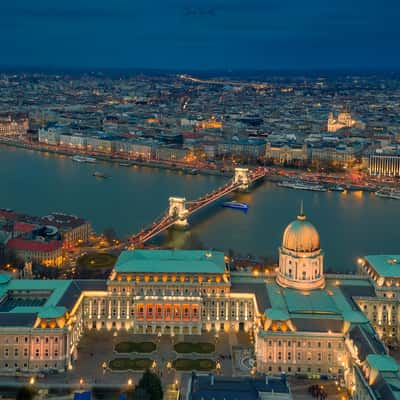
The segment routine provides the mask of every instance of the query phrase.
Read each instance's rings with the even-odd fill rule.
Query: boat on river
[[[222,207],[236,209],[247,211],[249,207],[246,203],[243,203],[235,201],[227,201],[229,202],[224,202],[222,205]]]
[[[96,159],[92,157],[91,157],[76,155],[77,156],[73,156],[72,159],[73,161],[81,163],[95,163],[96,161]]]
[[[306,190],[323,192],[327,191],[327,188],[319,184],[299,181],[283,181],[279,183],[278,182],[278,186],[288,188],[299,190]]]
[[[98,177],[96,178],[101,178],[106,179],[104,178],[108,178],[110,177],[105,174],[97,171],[96,170],[93,174],[93,176]]]
[[[330,191],[336,191],[341,192],[345,191],[345,188],[343,186],[339,185],[335,185],[329,188]]]
[[[400,190],[396,190],[392,188],[393,189],[387,188],[385,188],[380,190],[375,193],[377,197],[387,198],[391,199],[400,200]]]

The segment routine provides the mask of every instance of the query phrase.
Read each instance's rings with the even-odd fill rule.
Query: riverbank
[[[233,177],[233,171],[222,171],[217,169],[203,168],[194,168],[190,165],[180,165],[153,160],[143,160],[124,158],[112,155],[105,155],[96,153],[92,156],[96,158],[96,160],[120,164],[128,163],[132,166],[136,166],[153,168],[176,171],[191,175],[199,174],[206,175],[228,177]],[[50,153],[55,154],[73,157],[78,155],[87,156],[88,154],[81,152],[73,151],[52,146],[47,146],[39,144],[40,143],[25,142],[8,138],[0,137],[0,143],[9,146],[46,153]]]

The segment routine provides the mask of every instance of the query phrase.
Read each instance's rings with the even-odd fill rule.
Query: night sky
[[[398,69],[400,65],[400,0],[146,0],[0,0],[0,67],[81,68],[146,68],[183,70],[204,69],[263,69]]]

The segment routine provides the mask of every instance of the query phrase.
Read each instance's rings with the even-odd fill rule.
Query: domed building
[[[277,283],[284,287],[303,290],[310,290],[323,288],[325,285],[325,281],[323,273],[323,252],[320,247],[320,240],[318,232],[312,223],[308,221],[302,210],[300,215],[292,222],[288,225],[284,231],[282,245],[279,249],[279,269],[277,277]]]

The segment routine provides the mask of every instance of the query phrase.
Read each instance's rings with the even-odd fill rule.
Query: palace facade
[[[257,362],[257,371],[271,375],[283,372],[294,375],[342,379],[355,398],[361,399],[396,398],[380,396],[382,390],[393,394],[400,381],[398,364],[388,354],[387,348],[382,339],[397,338],[399,333],[399,318],[400,274],[397,267],[400,256],[367,256],[359,261],[360,275],[326,275],[323,270],[324,256],[318,232],[302,212],[285,230],[279,253],[279,267],[276,274],[259,274],[231,271],[223,253],[198,250],[136,250],[122,252],[108,280],[13,280],[7,275],[0,275],[0,371],[35,371],[51,369],[66,370],[76,362],[78,343],[83,334],[90,330],[125,330],[132,333],[164,335],[196,335],[206,332],[253,332],[255,339],[254,356]]]

